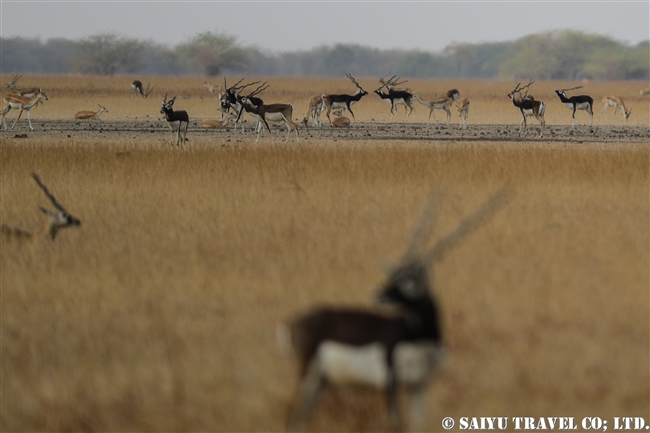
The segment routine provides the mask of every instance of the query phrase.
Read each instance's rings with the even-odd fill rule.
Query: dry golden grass
[[[82,110],[95,110],[99,103],[110,111],[102,117],[108,119],[129,119],[160,118],[160,104],[165,93],[170,97],[177,96],[175,108],[187,110],[192,120],[215,118],[220,114],[217,96],[203,88],[204,79],[200,77],[144,77],[48,76],[26,75],[18,82],[23,86],[41,86],[50,100],[32,113],[35,118],[56,119],[73,119],[76,112]],[[461,96],[467,96],[471,102],[469,124],[518,124],[520,120],[518,109],[513,106],[507,95],[515,86],[515,82],[478,80],[411,80],[404,85],[425,97],[441,94],[452,88],[460,89]],[[650,97],[638,94],[644,83],[622,81],[618,82],[584,82],[584,88],[569,93],[569,95],[590,94],[594,99],[594,125],[650,125]],[[357,88],[346,78],[271,78],[251,77],[245,83],[257,80],[268,80],[271,86],[260,95],[268,102],[294,103],[294,119],[302,119],[307,111],[309,98],[324,93],[338,93],[353,94]],[[545,119],[549,125],[571,125],[571,111],[562,105],[554,92],[555,89],[575,87],[576,82],[551,81],[538,81],[532,85],[530,93],[547,104]],[[377,78],[359,78],[358,81],[369,94],[353,107],[356,119],[361,122],[377,121],[386,122],[391,120],[389,105],[372,92],[380,86]],[[619,111],[615,115],[611,107],[602,118],[600,114],[603,104],[601,98],[606,95],[617,95],[623,98],[627,107],[634,111],[626,124]],[[409,123],[428,122],[428,109],[415,101],[415,112],[405,121],[403,106],[398,107],[399,121]],[[137,77],[145,84],[157,85],[149,98],[131,97],[131,82]],[[583,111],[579,111],[575,116],[582,125],[589,122],[589,116]],[[4,75],[0,77],[2,92],[14,76]],[[452,109],[452,123],[460,123],[457,111]],[[437,119],[444,120],[444,112],[436,110]],[[227,82],[234,84],[237,80],[233,77]]]
[[[0,249],[2,302],[0,431],[281,431],[296,382],[294,364],[276,347],[275,324],[321,303],[370,306],[375,289],[382,281],[381,264],[397,258],[431,188],[445,195],[442,212],[434,236],[442,234],[501,185],[509,181],[518,192],[511,204],[434,266],[434,286],[442,308],[450,359],[428,392],[429,430],[437,431],[444,416],[603,416],[649,416],[649,228],[648,147],[575,144],[519,145],[492,143],[316,142],[307,145],[229,146],[191,146],[183,153],[159,145],[158,139],[136,143],[114,139],[90,146],[66,144],[54,138],[0,143],[0,222],[32,230],[44,221],[36,206],[48,203],[28,174],[34,170],[68,210],[83,221],[81,228],[62,231],[54,242],[44,239],[29,244],[3,242]],[[376,431],[388,428],[382,396],[334,391],[326,395],[308,427],[322,431]],[[85,96],[69,103],[71,113],[87,102],[103,104],[116,116],[141,116],[131,104],[159,111],[160,98],[129,100],[127,87],[119,97],[124,111]],[[311,84],[293,80],[306,99]],[[198,95],[187,101],[210,105]]]

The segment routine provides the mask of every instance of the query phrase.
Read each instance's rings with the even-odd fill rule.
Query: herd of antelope
[[[392,429],[401,430],[405,424],[400,409],[400,394],[410,396],[410,419],[407,425],[414,430],[421,430],[425,425],[424,397],[428,386],[445,359],[445,350],[439,303],[432,289],[431,267],[452,248],[485,223],[511,199],[513,191],[508,185],[495,193],[473,212],[459,222],[455,229],[426,249],[425,243],[436,219],[440,204],[435,196],[429,200],[399,263],[388,272],[387,280],[377,293],[377,301],[395,306],[395,311],[390,314],[372,308],[326,307],[319,306],[296,317],[278,327],[278,340],[296,356],[298,362],[299,380],[287,423],[288,430],[299,431],[306,425],[323,391],[328,387],[367,386],[386,394],[388,419]],[[269,84],[257,82],[241,85],[243,79],[228,88],[224,81],[224,88],[214,90],[206,83],[208,91],[218,93],[222,117],[219,121],[203,121],[202,127],[223,127],[233,120],[235,131],[244,112],[256,120],[257,141],[264,127],[270,134],[269,122],[283,122],[288,128],[285,144],[294,130],[298,141],[298,126],[293,120],[293,104],[267,104],[258,96]],[[396,86],[404,83],[394,77],[380,81],[381,86],[373,92],[389,103],[392,117],[397,117],[397,105],[404,105],[406,119],[413,112],[413,100],[429,108],[429,123],[436,109],[445,110],[447,125],[451,116],[449,108],[455,103],[462,119],[462,129],[467,127],[469,100],[461,97],[457,89],[449,90],[444,96],[426,99],[410,89],[401,89]],[[35,173],[31,177],[56,209],[39,208],[49,219],[38,233],[2,224],[1,231],[3,238],[33,241],[49,238],[54,241],[60,229],[79,227],[82,222],[66,210]],[[331,125],[349,125],[350,120],[342,115],[347,111],[355,119],[352,107],[368,94],[349,73],[348,77],[358,90],[353,94],[323,94],[312,98],[304,120],[305,125],[321,126],[320,116],[324,111]],[[543,137],[546,122],[544,118],[546,104],[527,93],[534,81],[522,86],[519,82],[508,96],[522,116],[518,135],[526,126],[526,117],[535,117],[540,123]],[[38,104],[49,99],[40,88],[14,89],[15,93],[4,96],[3,123],[9,109],[21,110],[12,130],[23,111],[27,111],[31,130],[30,110]],[[160,110],[170,127],[172,144],[184,145],[190,117],[185,110],[174,110],[175,96],[168,101],[166,92]],[[587,95],[567,97],[566,92],[580,87],[555,90],[560,102],[572,110],[573,126],[577,109],[589,113],[593,126],[593,98]],[[625,120],[631,115],[620,97],[606,96],[601,114],[609,107],[620,110]],[[99,104],[99,111],[81,111],[74,116],[78,119],[95,119],[108,110]],[[144,89],[140,81],[133,82],[134,94],[146,98],[153,88]],[[245,94],[244,90],[256,85],[255,89]]]
[[[209,92],[218,94],[221,115],[221,119],[206,119],[200,124],[201,128],[225,129],[233,120],[235,132],[240,123],[243,132],[242,114],[246,113],[256,121],[256,144],[263,129],[271,133],[269,122],[282,122],[287,128],[286,144],[293,130],[299,142],[298,124],[292,120],[294,109],[293,104],[282,103],[266,104],[258,95],[269,87],[268,82],[264,82],[251,92],[244,94],[244,89],[260,83],[259,81],[241,85],[243,78],[232,86],[227,86],[225,76],[223,85],[214,85],[205,81],[204,86]],[[461,121],[460,129],[467,129],[470,100],[466,97],[461,97],[458,89],[452,89],[440,96],[425,98],[417,91],[396,87],[407,82],[394,76],[387,80],[380,78],[380,86],[373,92],[390,105],[391,118],[398,118],[397,105],[403,105],[406,119],[414,112],[413,102],[418,102],[429,109],[428,123],[433,119],[438,124],[435,114],[436,108],[446,113],[444,124],[448,125],[451,118],[451,107],[455,105]],[[320,94],[312,97],[302,122],[305,127],[322,127],[320,116],[324,111],[331,127],[348,127],[352,121],[343,114],[349,111],[352,120],[356,121],[352,106],[368,94],[350,73],[345,75],[358,88],[354,94]],[[7,86],[9,92],[3,96],[4,108],[2,112],[3,127],[7,131],[6,116],[12,109],[19,110],[18,116],[10,128],[13,129],[25,110],[30,130],[34,130],[31,121],[31,109],[49,99],[40,87],[16,88],[16,81],[23,76],[18,74]],[[526,117],[534,117],[540,122],[540,139],[544,134],[546,122],[544,118],[546,104],[530,95],[528,91],[535,80],[531,80],[525,87],[518,84],[508,95],[514,106],[520,110],[521,118],[518,136],[527,128]],[[172,145],[184,145],[190,118],[185,111],[174,111],[172,107],[176,97],[168,102],[166,93],[159,113],[164,115],[170,129]],[[582,88],[578,86],[568,89],[559,89],[555,91],[561,103],[572,110],[572,127],[576,124],[575,112],[584,109],[590,116],[590,126],[593,126],[593,98],[587,95],[567,96],[566,91]],[[620,111],[624,120],[628,119],[631,113],[620,96],[607,95],[602,98],[601,118],[609,107]],[[131,84],[132,96],[148,97],[157,85],[147,84],[146,89],[141,81],[136,80]],[[101,115],[109,111],[98,103],[99,110],[83,110],[76,113],[74,119],[100,119]],[[641,95],[650,94],[650,88],[639,91]]]

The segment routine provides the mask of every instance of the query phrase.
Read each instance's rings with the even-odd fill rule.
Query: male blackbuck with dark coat
[[[178,111],[174,111],[173,107],[176,97],[173,98],[169,101],[167,101],[167,92],[165,94],[160,113],[164,115],[170,129],[171,145],[185,145],[187,130],[189,123],[189,117],[187,112],[183,110]],[[174,142],[174,136],[176,136],[176,140]]]
[[[287,127],[287,136],[284,143],[288,142],[292,128],[296,133],[296,140],[299,141],[298,132],[298,125],[292,121],[292,117],[294,108],[292,104],[268,104],[254,105],[248,97],[241,97],[240,99],[243,109],[240,111],[239,116],[245,111],[258,120],[256,143],[258,142],[260,133],[264,124],[269,133],[271,132],[268,122],[283,122]]]
[[[408,81],[409,80],[398,82],[399,79],[395,75],[386,82],[383,78],[378,81],[383,85],[374,91],[379,97],[391,104],[391,117],[397,117],[397,111],[396,106],[401,104],[405,106],[405,116],[407,119],[414,109],[411,101],[413,97],[413,93],[409,91],[396,89],[395,87]],[[387,93],[382,90],[386,87]]]
[[[82,224],[79,219],[73,216],[61,205],[47,188],[36,174],[32,173],[33,178],[57,210],[55,211],[39,207],[39,210],[51,218],[49,224],[44,225],[42,230],[37,233],[29,232],[19,228],[16,228],[5,225],[0,226],[3,237],[7,239],[26,240],[35,240],[45,237],[49,237],[54,240],[59,230],[64,228],[73,227],[77,227]]]
[[[585,110],[590,116],[590,126],[593,126],[593,98],[587,95],[583,95],[568,97],[567,98],[566,91],[568,91],[582,88],[582,86],[578,86],[572,88],[555,90],[555,92],[561,100],[562,104],[572,110],[572,126],[574,126],[576,121],[575,116],[576,110]]]
[[[243,111],[240,92],[247,87],[260,83],[260,81],[256,81],[242,86],[238,86],[245,78],[241,78],[235,85],[228,87],[226,81],[226,77],[224,77],[224,82],[223,86],[225,90],[220,96],[221,113],[229,113],[232,109],[236,117],[234,129],[235,132]],[[249,102],[257,106],[262,105],[263,101],[260,97],[253,96],[268,88],[267,81],[261,85],[253,92],[248,96]],[[242,125],[242,133],[245,129],[243,123]]]
[[[341,109],[349,111],[355,121],[356,121],[353,111],[351,110],[351,106],[359,101],[364,96],[368,94],[357,82],[350,73],[346,74],[346,75],[358,89],[354,95],[340,94],[322,95],[323,101],[327,111],[326,115],[331,125],[332,121],[330,116],[331,110]]]
[[[20,118],[24,110],[27,111],[27,116],[30,130],[34,130],[33,125],[32,127],[30,113],[32,108],[34,108],[41,101],[47,101],[48,97],[40,90],[38,90],[33,98],[18,95],[10,94],[4,96],[3,100],[5,107],[2,112],[3,125],[5,130],[7,129],[6,122],[6,116],[11,109],[20,110],[18,115],[11,127],[12,131]]]
[[[539,139],[543,137],[546,122],[544,118],[544,114],[546,106],[544,102],[536,100],[531,96],[528,95],[528,89],[535,81],[531,79],[527,85],[521,88],[518,81],[514,90],[509,93],[508,96],[512,101],[514,106],[518,108],[522,116],[522,119],[520,123],[520,128],[517,136],[520,136],[523,128],[527,128],[526,117],[534,116],[540,123],[541,127],[541,131]],[[526,93],[523,97],[520,92],[526,89]]]
[[[602,115],[608,107],[614,107],[615,112],[617,108],[622,112],[623,119],[627,121],[630,115],[632,110],[627,110],[625,104],[623,100],[620,96],[604,96],[602,99],[604,105],[601,111],[601,118]]]
[[[390,313],[358,308],[319,307],[278,328],[279,341],[292,348],[298,359],[300,379],[288,424],[289,431],[301,430],[317,402],[320,393],[328,386],[340,386],[359,385],[382,390],[387,396],[389,421],[393,429],[400,429],[402,425],[397,394],[401,388],[410,392],[412,399],[411,429],[423,429],[423,398],[428,384],[444,359],[443,331],[441,325],[440,308],[431,289],[430,269],[435,261],[439,260],[454,246],[491,217],[512,195],[510,187],[504,187],[492,196],[471,214],[463,219],[456,228],[428,249],[424,248],[438,210],[438,202],[430,200],[400,262],[389,272],[387,280],[378,293],[377,300],[397,307]]]

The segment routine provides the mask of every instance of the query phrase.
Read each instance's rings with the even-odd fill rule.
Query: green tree
[[[74,69],[82,73],[105,75],[112,75],[123,72],[128,73],[136,72],[145,66],[140,61],[141,53],[145,44],[137,39],[132,39],[118,36],[114,33],[104,33],[91,36],[80,41],[77,45],[77,50],[74,62]]]
[[[205,75],[210,76],[220,75],[224,69],[237,71],[246,70],[251,61],[248,51],[238,45],[235,37],[220,33],[212,32],[205,32],[196,35],[187,42],[176,47],[178,51],[186,52],[193,61],[203,66]]]

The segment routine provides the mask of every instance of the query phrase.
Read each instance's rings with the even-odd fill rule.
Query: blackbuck
[[[16,75],[8,85],[6,86],[8,90],[10,90],[12,94],[18,95],[26,97],[30,99],[34,98],[39,91],[42,89],[38,87],[20,88],[16,88],[16,82],[24,75]],[[39,103],[43,103],[43,101],[39,101]]]
[[[49,210],[39,206],[39,210],[44,214],[50,217],[50,221],[38,232],[30,232],[19,228],[15,228],[5,225],[0,226],[2,234],[5,239],[28,240],[34,240],[48,237],[54,240],[59,230],[68,227],[77,227],[81,225],[81,221],[77,218],[71,215],[56,199],[53,195],[41,181],[37,175],[32,172],[32,177],[57,210]]]
[[[623,119],[627,121],[630,115],[632,110],[627,110],[625,104],[623,100],[620,96],[604,96],[602,99],[604,106],[601,111],[601,117],[608,107],[614,107],[614,112],[616,109],[620,109]]]
[[[458,100],[456,104],[462,123],[462,129],[467,129],[468,114],[470,103],[469,99],[467,97],[463,97]]]
[[[431,288],[430,270],[445,254],[477,228],[488,221],[512,196],[512,189],[507,185],[494,194],[472,213],[461,220],[457,227],[426,250],[425,246],[438,212],[439,202],[430,199],[400,261],[390,270],[386,281],[377,294],[377,301],[395,306],[391,313],[368,308],[318,307],[278,327],[277,337],[281,345],[292,348],[298,360],[300,379],[288,422],[288,431],[299,431],[304,427],[322,392],[327,386],[364,386],[386,392],[390,427],[397,430],[403,428],[398,399],[399,391],[403,389],[411,395],[410,430],[424,429],[424,399],[427,386],[445,358],[445,351],[440,307]]]
[[[408,118],[411,113],[413,112],[414,108],[411,101],[413,97],[413,93],[407,90],[400,90],[396,89],[397,85],[407,82],[409,80],[398,82],[399,79],[395,75],[386,82],[383,78],[378,81],[383,85],[374,91],[379,97],[388,102],[391,106],[391,118],[397,117],[397,105],[404,105],[405,109],[405,118]],[[387,93],[383,92],[386,87]]]
[[[240,112],[239,117],[245,111],[258,120],[256,143],[258,142],[261,130],[263,124],[270,134],[271,132],[268,122],[283,122],[287,127],[287,135],[284,143],[288,142],[292,128],[296,133],[296,141],[300,141],[298,135],[298,128],[297,124],[293,122],[292,118],[294,108],[292,104],[283,104],[279,103],[273,104],[262,104],[258,106],[253,104],[247,97],[241,97],[240,100],[242,104],[243,108]]]
[[[170,130],[171,142],[172,148],[174,144],[179,145],[184,145],[186,140],[186,136],[189,123],[189,117],[187,112],[183,110],[178,111],[174,111],[173,107],[176,97],[173,98],[169,101],[167,101],[167,93],[165,93],[160,113],[164,115]],[[174,140],[174,136],[176,136],[176,140]]]
[[[523,128],[527,128],[526,117],[534,116],[540,123],[541,127],[541,132],[539,138],[543,137],[546,122],[544,118],[544,114],[546,106],[544,102],[533,99],[533,98],[527,94],[529,88],[535,81],[531,79],[527,85],[521,88],[518,81],[514,90],[509,93],[508,96],[512,101],[514,106],[518,108],[522,116],[522,118],[517,136],[520,136]],[[526,89],[526,93],[523,97],[520,92]]]
[[[139,94],[143,99],[146,99],[150,94],[152,92],[156,85],[154,83],[154,87],[150,87],[150,85],[148,82],[146,90],[143,88],[143,84],[142,82],[138,80],[134,80],[132,84],[132,97]]]
[[[331,110],[341,109],[349,111],[355,121],[356,119],[352,110],[351,111],[351,106],[359,101],[364,96],[368,94],[357,82],[349,72],[346,76],[347,76],[357,88],[357,92],[353,95],[341,94],[337,94],[323,95],[322,97],[327,111],[326,115],[331,125],[332,121],[330,116]]]
[[[27,116],[30,130],[34,130],[33,125],[32,127],[30,113],[32,108],[36,106],[41,101],[47,101],[48,97],[40,89],[32,99],[23,96],[10,94],[3,97],[3,102],[5,103],[5,107],[2,112],[3,125],[5,130],[7,129],[6,118],[7,113],[12,109],[20,110],[18,115],[11,127],[12,131],[20,118],[24,110],[27,111]]]
[[[98,104],[99,108],[101,109],[96,111],[84,110],[80,111],[75,114],[75,119],[81,119],[79,120],[88,119],[96,119],[101,121],[100,117],[102,113],[106,112],[107,114],[108,110],[106,108]]]
[[[428,122],[430,123],[432,116],[435,121],[437,125],[438,121],[434,112],[435,109],[440,109],[446,111],[446,117],[444,123],[448,124],[451,117],[450,107],[455,98],[447,95],[439,97],[434,97],[427,99],[423,99],[419,93],[413,95],[412,99],[429,108],[429,118]]]
[[[223,86],[225,90],[223,94],[220,94],[220,102],[222,114],[233,111],[236,117],[234,129],[235,133],[244,108],[241,103],[241,91],[250,86],[261,83],[257,81],[242,86],[238,85],[245,79],[241,78],[235,85],[228,87],[226,79],[224,75],[224,82]],[[251,103],[255,105],[262,105],[264,100],[254,95],[259,93],[267,87],[259,89],[268,83],[265,82],[254,91],[252,95],[248,95]],[[246,131],[242,123],[242,132]]]
[[[561,100],[562,104],[572,110],[572,126],[574,126],[576,122],[575,116],[576,110],[585,110],[590,116],[590,126],[593,126],[593,97],[586,95],[582,95],[567,97],[566,91],[574,90],[582,88],[582,86],[578,86],[572,88],[555,90],[555,92]]]
[[[646,89],[644,89],[640,90],[640,94],[641,96],[650,95],[650,88]]]

